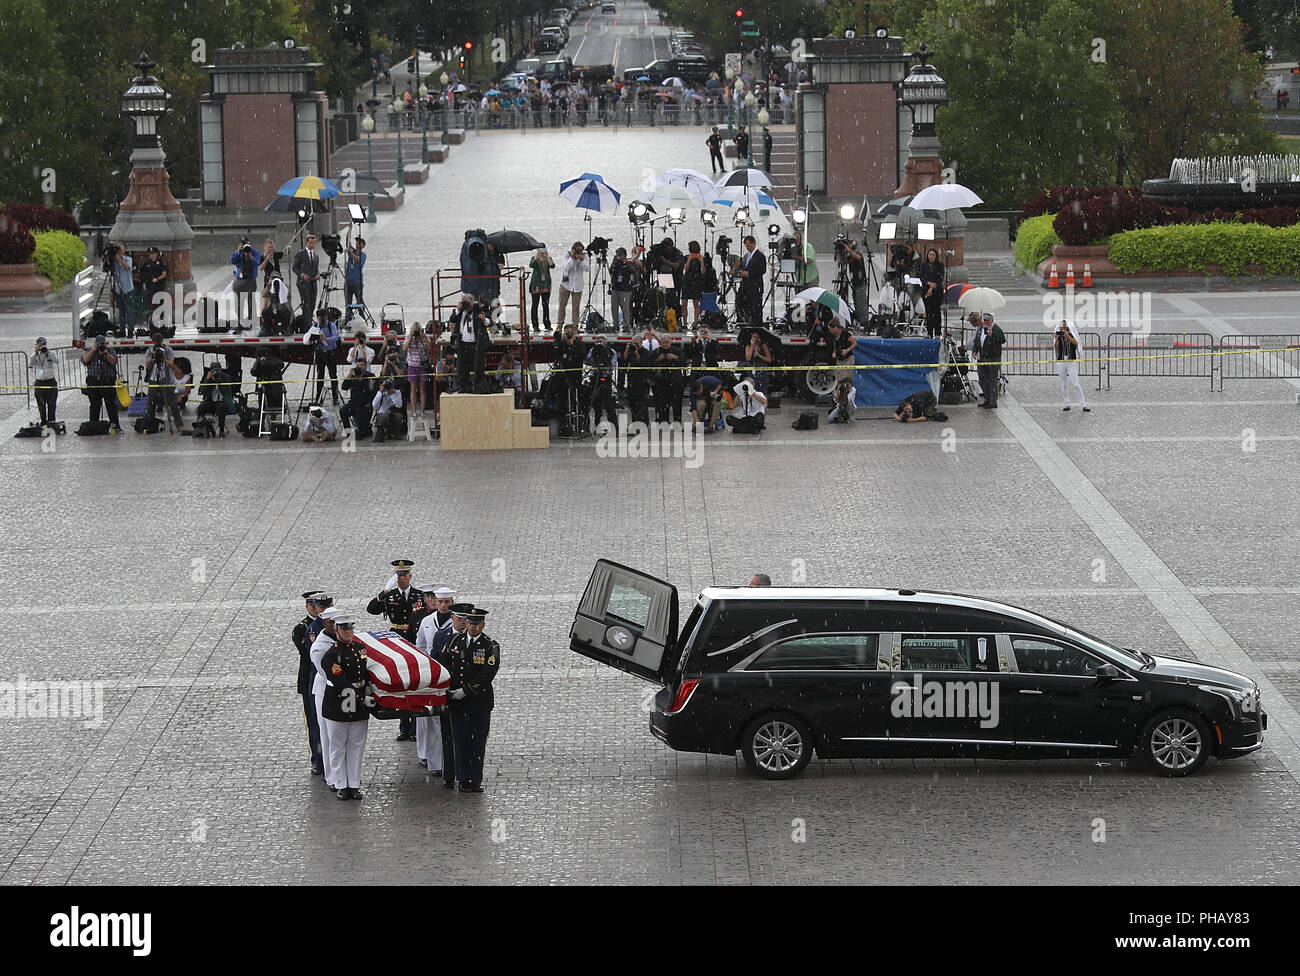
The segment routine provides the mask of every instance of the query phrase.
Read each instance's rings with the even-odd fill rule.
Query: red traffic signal
[[[740,19],[744,17],[744,11],[741,9],[735,9],[735,18]]]
[[[463,48],[467,51],[472,50],[474,45],[472,41],[465,41],[463,44]]]

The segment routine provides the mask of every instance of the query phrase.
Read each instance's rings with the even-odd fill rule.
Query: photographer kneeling
[[[308,417],[301,433],[301,440],[308,443],[330,441],[335,439],[337,432],[336,424],[332,416],[319,404],[311,404],[308,410]]]
[[[947,421],[947,415],[937,411],[937,399],[932,391],[927,389],[911,394],[899,403],[894,414],[894,419],[904,423],[912,423],[928,421]]]
[[[397,390],[395,381],[391,378],[387,378],[373,400],[375,441],[401,438],[404,434],[405,420],[401,393]]]
[[[173,350],[165,343],[161,332],[155,330],[152,336],[153,346],[146,355],[145,380],[148,391],[147,415],[137,421],[136,430],[144,434],[159,431],[164,424],[157,416],[165,409],[169,410],[177,433],[184,433],[184,423],[176,395],[176,381],[184,376],[176,364]]]
[[[342,382],[342,387],[347,396],[347,402],[340,408],[340,417],[345,426],[355,427],[357,439],[369,438],[372,433],[371,420],[372,404],[376,390],[376,380],[367,363],[360,361],[355,364]]]
[[[828,416],[828,422],[846,424],[851,422],[856,406],[856,392],[851,378],[840,378],[837,383],[833,398],[833,404]]]

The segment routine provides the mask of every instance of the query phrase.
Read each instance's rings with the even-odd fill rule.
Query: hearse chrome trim
[[[735,650],[754,640],[758,639],[767,634],[781,627],[794,623],[799,623],[798,618],[790,618],[767,626],[746,636],[724,648],[706,653],[706,657],[720,656]]]

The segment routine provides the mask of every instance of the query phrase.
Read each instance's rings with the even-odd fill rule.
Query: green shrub
[[[33,232],[36,246],[34,260],[38,274],[46,276],[56,288],[68,283],[85,265],[85,245],[79,236],[59,230]]]
[[[1062,243],[1053,226],[1056,214],[1050,213],[1022,220],[1017,231],[1013,252],[1015,263],[1025,270],[1033,270],[1042,261],[1050,257],[1052,246]]]
[[[1120,272],[1131,273],[1141,270],[1166,271],[1186,269],[1196,273],[1204,273],[1209,265],[1222,265],[1225,274],[1232,276],[1243,275],[1248,264],[1264,265],[1268,274],[1300,276],[1300,224],[1279,229],[1257,224],[1211,223],[1205,224],[1164,226],[1121,232],[1110,238],[1110,258]]]

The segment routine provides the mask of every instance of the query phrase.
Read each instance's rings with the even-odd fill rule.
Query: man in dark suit
[[[315,308],[318,283],[320,277],[319,264],[319,254],[316,250],[316,236],[312,234],[307,236],[305,249],[299,252],[293,257],[292,268],[300,297],[302,314],[310,321]]]
[[[997,409],[998,390],[1002,348],[1006,340],[1005,333],[994,323],[994,316],[990,313],[984,313],[973,343],[973,350],[978,359],[978,376],[984,398],[979,407]]]
[[[766,272],[766,259],[764,253],[757,249],[757,242],[755,236],[749,235],[742,240],[747,252],[742,258],[736,274],[740,281],[737,296],[738,309],[748,314],[751,325],[758,328],[763,326],[762,307],[764,280]]]

